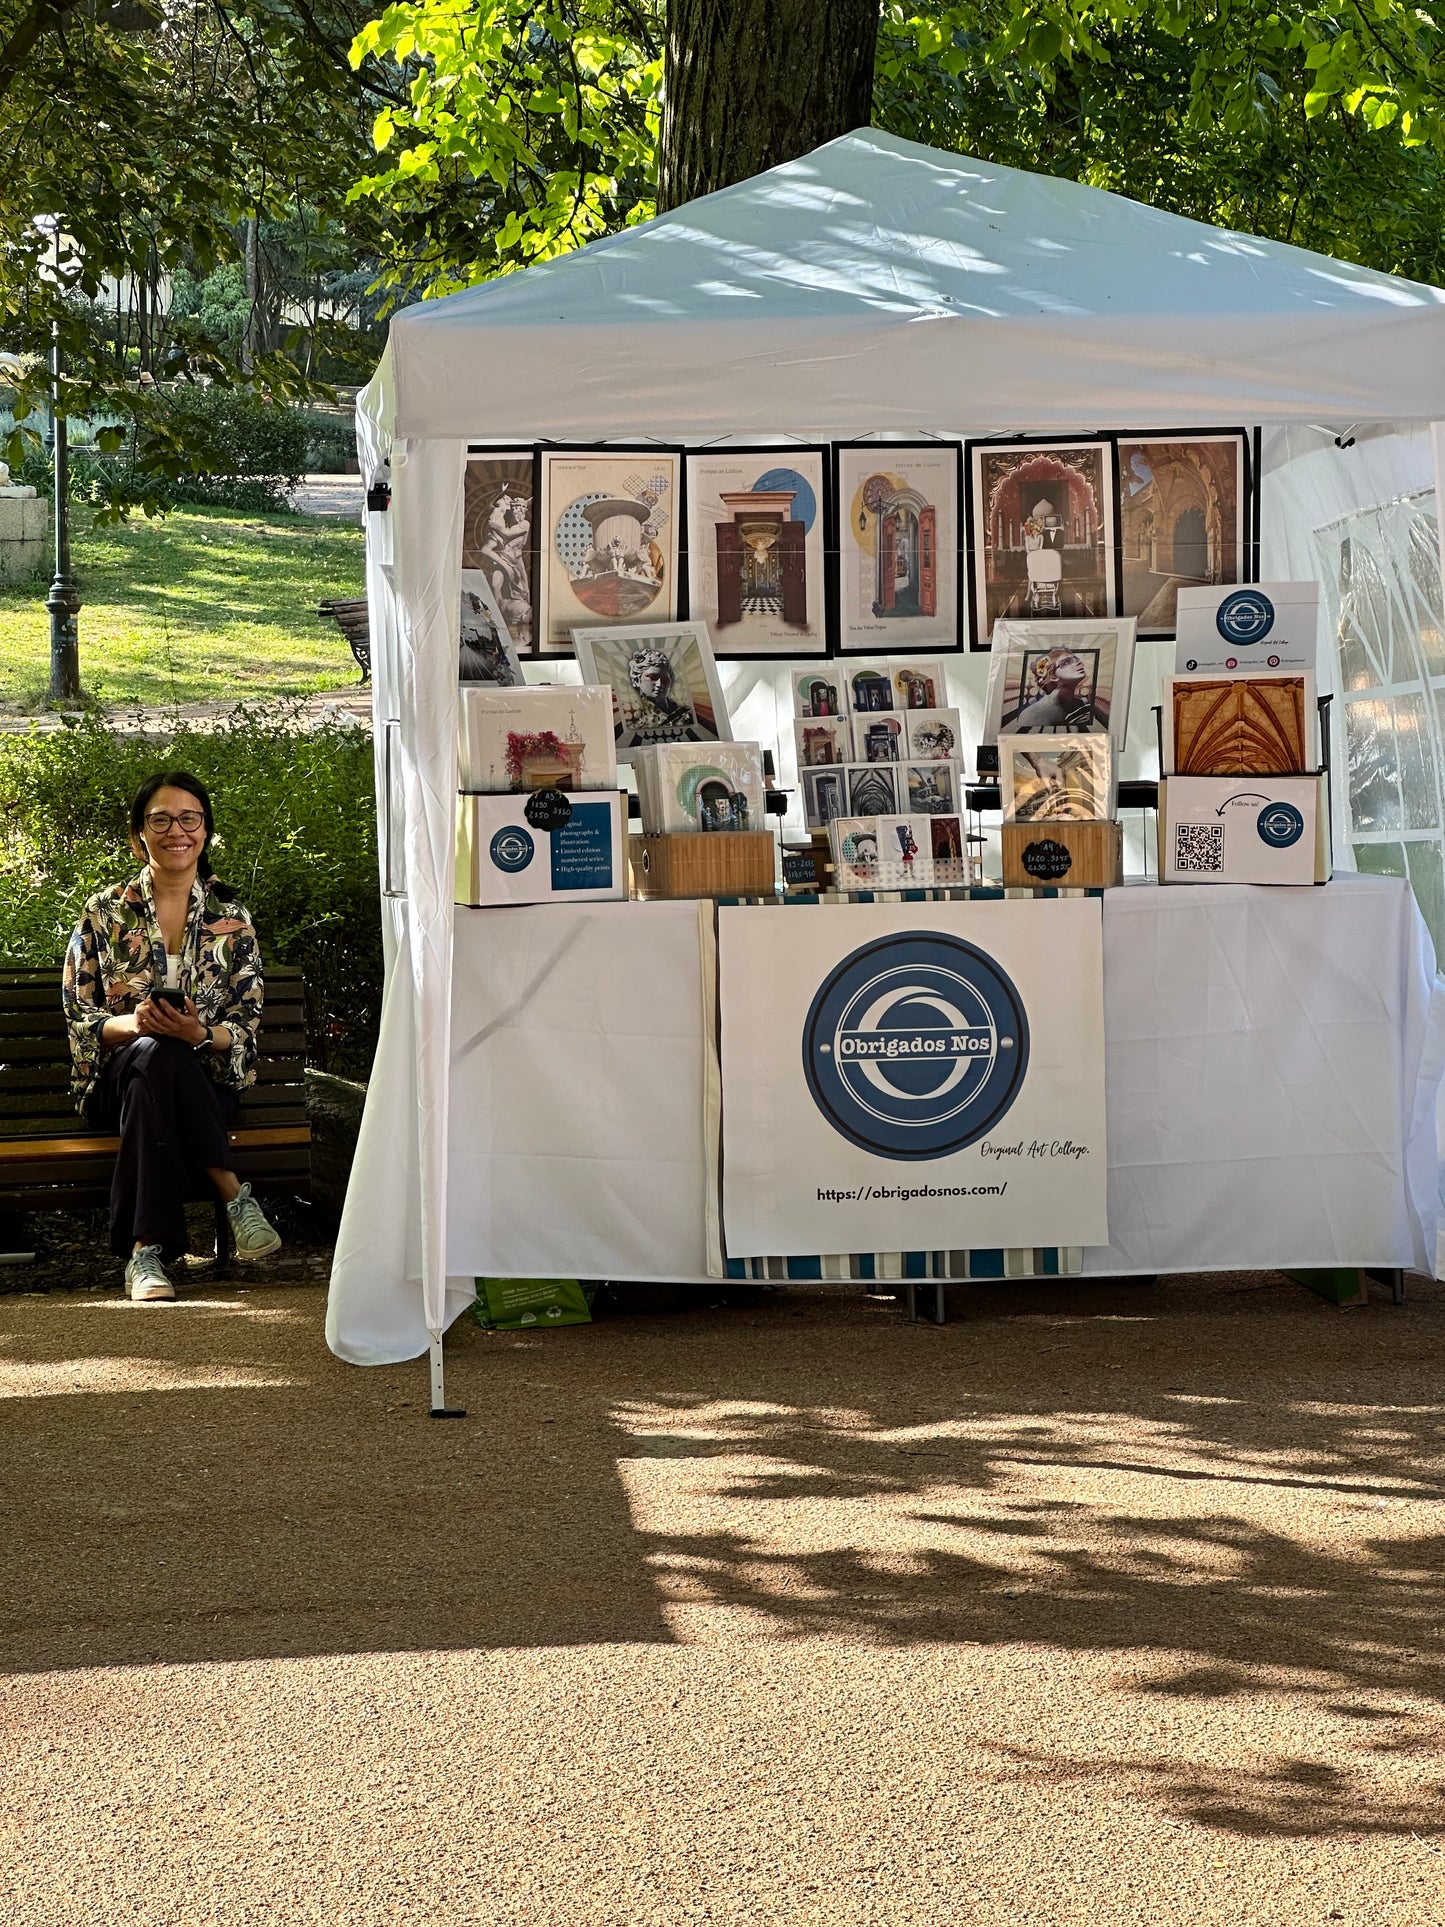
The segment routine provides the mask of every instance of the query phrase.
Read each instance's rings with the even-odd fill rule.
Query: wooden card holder
[[[771,831],[720,831],[659,834],[631,838],[629,844],[635,895],[645,899],[682,899],[718,896],[771,896],[776,892],[775,841]]]
[[[1002,827],[1003,884],[1010,888],[1096,888],[1117,886],[1122,880],[1122,827],[1116,820],[1045,821],[1027,823],[1005,822]]]

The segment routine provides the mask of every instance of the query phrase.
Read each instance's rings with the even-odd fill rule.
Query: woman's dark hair
[[[209,792],[200,780],[188,772],[168,769],[152,775],[138,788],[130,809],[130,829],[133,841],[138,845],[142,844],[146,813],[153,798],[164,787],[174,787],[192,795],[200,805],[204,821],[205,839],[197,866],[198,875],[202,880],[222,888],[211,866],[208,854],[211,837],[214,833],[214,816]]]

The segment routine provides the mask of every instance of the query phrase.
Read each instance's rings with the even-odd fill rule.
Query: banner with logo
[[[719,909],[718,964],[722,1093],[722,1209],[725,1249],[730,1258],[1108,1244],[1101,903],[1087,898]]]

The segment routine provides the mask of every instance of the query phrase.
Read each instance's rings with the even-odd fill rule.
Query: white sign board
[[[1180,588],[1177,595],[1176,673],[1304,669],[1315,671],[1320,586],[1314,582],[1252,584],[1243,586]]]
[[[1160,789],[1160,877],[1162,882],[1311,885],[1327,876],[1321,844],[1321,778],[1313,776],[1169,776]]]
[[[1107,1207],[1101,903],[1094,899],[723,909],[718,913],[723,1111],[723,1225],[729,1257],[1107,1244]]]

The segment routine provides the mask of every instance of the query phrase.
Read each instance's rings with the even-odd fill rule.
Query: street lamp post
[[[75,702],[81,696],[78,642],[78,614],[81,604],[78,586],[71,574],[68,481],[68,452],[67,421],[60,408],[61,350],[57,327],[54,333],[51,356],[51,410],[54,499],[55,574],[45,603],[50,619],[50,699]]]

